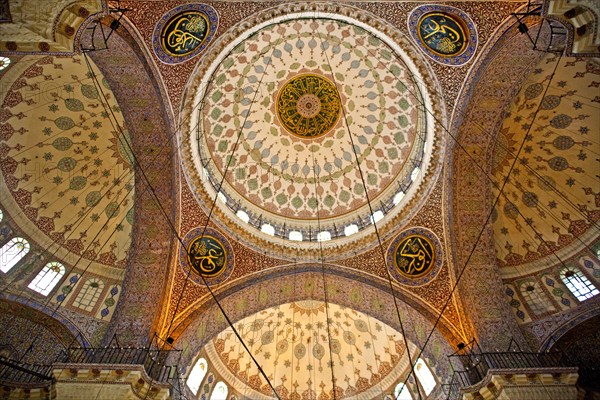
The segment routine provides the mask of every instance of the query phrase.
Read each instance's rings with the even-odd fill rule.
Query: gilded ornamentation
[[[206,277],[213,277],[222,273],[225,265],[226,257],[226,252],[223,246],[218,239],[208,235],[204,235],[193,240],[188,249],[188,260],[195,272]]]
[[[170,10],[162,16],[156,25],[153,34],[153,47],[155,53],[161,61],[172,64],[186,61],[198,55],[206,48],[213,38],[218,27],[218,15],[213,7],[203,4],[186,4]]]
[[[445,57],[458,55],[466,49],[468,40],[465,34],[462,22],[458,19],[449,14],[443,13],[432,13],[424,15],[419,21],[418,26],[418,31],[419,39],[432,51],[437,54]]]
[[[435,257],[433,245],[426,237],[418,235],[410,235],[400,242],[396,250],[395,257],[395,265],[400,273],[410,278],[414,278],[422,276],[426,273],[435,261]]]
[[[440,269],[442,264],[441,244],[434,233],[427,229],[423,228],[413,228],[403,232],[393,240],[388,251],[387,261],[388,269],[393,277],[401,283],[412,286],[419,286],[429,282],[436,276]]]
[[[287,131],[301,138],[316,138],[327,134],[336,124],[340,116],[341,104],[339,95],[334,84],[324,77],[314,74],[302,74],[289,80],[278,93],[276,106],[278,118]]]
[[[439,63],[449,65],[461,65],[467,63],[473,56],[477,48],[478,39],[476,26],[467,13],[454,7],[442,5],[423,5],[414,9],[409,16],[408,23],[410,33],[416,43],[424,53]]]
[[[166,52],[175,56],[181,56],[186,55],[192,52],[205,41],[210,28],[210,24],[206,15],[203,13],[195,11],[190,11],[179,14],[169,20],[162,30],[161,37],[161,43]]]
[[[183,246],[180,246],[179,257],[181,263],[187,274],[191,270],[190,278],[195,282],[203,286],[205,281],[210,285],[219,284],[223,282],[231,275],[234,265],[234,260],[233,251],[227,240],[218,232],[212,229],[199,227],[193,229],[185,235],[183,242]]]

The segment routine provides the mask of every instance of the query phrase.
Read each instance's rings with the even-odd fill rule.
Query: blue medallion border
[[[218,13],[212,6],[204,4],[186,4],[174,8],[166,12],[156,23],[152,37],[152,45],[155,55],[163,62],[169,64],[178,64],[190,60],[203,52],[213,39],[218,28],[219,20]],[[182,56],[174,56],[166,52],[161,43],[161,32],[170,19],[175,16],[186,11],[195,11],[202,12],[207,18],[209,22],[208,32],[203,42],[190,53]]]
[[[194,240],[202,236],[204,230],[204,236],[209,236],[218,240],[223,246],[226,252],[226,258],[224,270],[215,277],[205,277],[206,283],[210,286],[219,285],[228,279],[231,275],[234,269],[235,260],[232,246],[222,234],[216,230],[209,228],[198,227],[191,230],[186,234],[182,240],[183,244],[179,246],[179,262],[186,274],[192,281],[200,285],[204,286],[204,282],[200,276],[193,270],[190,270],[190,265],[188,260],[187,249]]]
[[[443,263],[442,252],[442,247],[438,238],[433,232],[426,228],[420,227],[415,227],[401,232],[390,244],[387,251],[386,262],[388,270],[392,277],[398,282],[404,285],[411,286],[422,286],[432,281],[437,275],[441,269]],[[416,278],[409,278],[400,273],[396,268],[395,257],[399,244],[406,238],[413,235],[418,235],[427,238],[431,243],[434,248],[435,254],[434,264],[430,268],[430,269],[424,276]]]
[[[407,21],[408,29],[412,38],[422,52],[437,62],[443,64],[453,66],[459,66],[468,63],[476,52],[478,43],[477,32],[475,24],[467,13],[455,7],[443,5],[421,5],[412,10]],[[464,23],[464,27],[468,37],[468,41],[466,49],[460,54],[456,56],[442,56],[435,53],[422,43],[418,34],[419,27],[418,26],[419,20],[425,15],[433,12],[437,12],[449,14]]]

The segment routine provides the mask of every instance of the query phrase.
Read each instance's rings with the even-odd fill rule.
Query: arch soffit
[[[450,167],[445,172],[445,179],[450,189],[447,195],[450,241],[456,245],[452,247],[455,268],[459,271],[467,258],[477,238],[469,227],[475,227],[478,233],[485,222],[489,211],[491,185],[487,178],[492,166],[492,154],[499,128],[507,109],[512,103],[524,80],[534,68],[545,52],[533,50],[532,45],[527,36],[519,33],[515,24],[510,20],[506,20],[498,29],[494,40],[490,40],[488,47],[472,69],[461,92],[462,103],[457,103],[452,117],[451,130],[456,140],[450,141]],[[467,203],[476,207],[465,207]]]
[[[538,351],[543,352],[552,350],[554,345],[564,336],[585,322],[594,318],[600,316],[600,301],[595,301],[594,304],[586,305],[585,306],[583,311],[575,315],[568,313],[562,313],[551,318],[553,320],[549,323],[554,327],[541,338]],[[560,324],[560,314],[561,315],[566,315],[568,319]],[[555,321],[559,323],[555,325]]]
[[[156,65],[138,32],[124,17],[121,26],[110,39],[107,50],[88,53],[110,84],[122,110],[131,139],[131,146],[136,159],[136,194],[134,200],[134,218],[131,249],[120,302],[105,338],[109,338],[123,326],[133,324],[140,327],[135,334],[145,341],[159,317],[165,284],[173,270],[169,267],[172,239],[171,224],[177,226],[177,185],[179,173],[176,150],[172,135],[175,131],[172,110],[164,85]],[[122,341],[126,343],[134,338],[123,337]],[[148,190],[147,178],[154,190]],[[163,209],[168,216],[170,223],[164,218]],[[143,316],[139,312],[140,308],[144,310]]]
[[[0,293],[0,313],[4,313],[13,315],[27,319],[46,328],[62,341],[65,346],[76,343],[83,346],[90,346],[90,342],[83,332],[81,332],[73,322],[51,307],[16,295]]]
[[[223,289],[216,294],[231,323],[234,324],[246,317],[268,308],[300,300],[315,300],[324,301],[322,266],[304,264],[279,268],[239,280]],[[327,293],[327,301],[362,312],[385,323],[396,330],[401,331],[395,306],[387,282],[354,270],[328,265],[326,269]],[[179,322],[170,334],[182,348],[190,347],[192,358],[211,338],[230,326],[210,296],[207,296],[194,305]],[[396,297],[405,331],[409,340],[418,345],[423,342],[430,331],[437,316],[437,312],[406,291],[397,290]],[[434,342],[443,342],[444,346],[455,345],[464,340],[455,328],[442,317],[432,338]]]

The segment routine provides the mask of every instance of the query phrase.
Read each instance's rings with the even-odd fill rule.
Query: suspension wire
[[[84,221],[86,216],[94,210],[98,203],[84,211],[83,210],[76,214],[67,222],[70,223],[71,227],[70,231],[64,240],[67,240],[71,237]],[[51,242],[38,257],[34,262],[44,255],[51,254],[52,258],[58,253],[60,246],[57,239],[51,239]],[[13,285],[19,278],[16,274],[10,279],[3,279],[4,283],[3,286],[0,290],[3,292]],[[130,171],[124,170],[116,179],[107,190],[107,194],[121,182],[122,177]],[[23,294],[26,288],[24,286],[14,295],[24,298],[27,303],[31,300],[38,301],[32,296],[25,297]],[[42,194],[46,196],[59,188],[56,186]],[[14,214],[8,215],[7,213],[8,220],[15,224],[14,218]],[[49,206],[57,203],[62,199],[58,198],[48,204]],[[58,211],[62,213],[70,205],[65,203],[65,206]],[[15,213],[20,214],[24,214],[23,210],[20,209]],[[32,145],[26,149],[31,149],[35,147],[40,147],[37,145]],[[109,148],[98,155],[100,156],[109,151]],[[56,249],[52,251],[50,249],[56,244]],[[91,161],[83,166],[91,165]],[[91,172],[86,178],[90,177],[93,172]],[[17,154],[23,154],[25,150]],[[59,134],[61,133],[55,134],[52,138]],[[25,188],[29,186],[27,185],[22,187]],[[116,162],[113,167],[117,165]],[[44,143],[45,141],[39,142]]]
[[[37,340],[41,335],[42,332],[40,330],[34,338],[29,346],[20,358],[20,362],[24,358],[27,353],[32,349]],[[54,316],[66,298],[66,295],[64,299],[57,303],[50,317],[54,318]],[[83,257],[84,252],[79,256],[77,260],[70,269],[69,274],[72,272],[76,265],[78,265]],[[81,275],[83,277],[91,265],[93,261],[90,259],[88,264],[82,272]],[[103,230],[103,229],[100,229],[88,246],[88,249],[92,244],[98,237]],[[116,230],[114,230],[109,236],[100,249],[103,249],[104,247],[112,237]],[[103,228],[107,226],[110,219],[107,219],[105,223],[103,224]],[[46,307],[52,298],[50,296],[46,301]],[[127,197],[128,196],[124,196],[119,205],[119,207]],[[125,217],[120,221],[124,221]],[[69,287],[72,285],[70,283]]]
[[[425,109],[443,129],[460,147],[475,164],[484,174],[485,177],[497,188],[499,188],[499,184],[490,177],[486,171],[481,167],[470,153],[460,144],[456,138],[435,114],[432,110],[427,109],[423,101],[419,99],[419,97],[405,85],[403,86],[417,99]],[[592,220],[586,215],[566,196],[556,188],[553,186],[553,190],[561,197],[577,212],[593,225],[600,229],[600,226],[596,226],[596,222]],[[565,224],[552,212],[543,206],[539,206],[542,208],[559,224],[565,228],[567,228]],[[500,142],[496,142],[497,145],[503,146],[504,151],[505,150],[518,161],[518,158],[512,150]],[[521,164],[540,179],[544,179],[537,171],[527,164]],[[476,122],[476,121],[468,120],[479,127],[480,131],[491,137],[493,135]],[[574,238],[581,243],[586,249],[593,252],[589,245],[579,237]],[[525,217],[519,209],[518,212],[525,220],[528,226],[535,230],[535,229],[529,222],[528,224]],[[540,234],[536,230],[536,234],[544,244],[546,243]],[[412,74],[411,74],[414,80],[421,83],[425,83]],[[510,201],[505,193],[500,193],[506,201]],[[465,111],[457,109],[455,110],[464,114],[463,116],[468,117]],[[363,47],[369,54],[373,56],[373,53],[363,45]],[[379,62],[390,72],[391,72],[387,66],[380,61]],[[507,181],[516,187],[516,184],[510,181]],[[535,124],[532,120],[530,128]],[[527,138],[528,134],[524,136]]]
[[[213,299],[229,325],[238,339],[253,361],[261,374],[265,379],[279,400],[279,398],[273,386],[262,368],[240,336],[230,319],[203,275],[199,274],[210,295]],[[189,258],[189,252],[185,247],[182,240],[159,199],[154,188],[140,164],[130,143],[125,138],[125,144],[132,155],[133,161],[138,167],[151,192],[151,193],[174,234]],[[201,237],[203,237],[216,203],[220,189],[226,176],[227,171],[233,159],[231,157],[228,162],[210,210]],[[169,334],[182,296],[189,279],[191,268],[188,272],[174,312],[167,330],[167,335]],[[245,122],[241,127],[233,150],[234,153],[238,145]],[[194,108],[198,107],[203,108],[203,100]],[[144,399],[148,396],[150,387],[145,395]],[[207,90],[212,81],[212,77],[207,86]],[[264,77],[264,71],[258,86]],[[113,110],[109,108],[110,113],[114,115]],[[258,88],[254,95],[255,99],[258,92]],[[100,91],[104,94],[101,87],[99,87]],[[186,121],[181,121],[180,128],[184,122]],[[270,58],[268,63],[267,68],[270,64]],[[155,360],[153,360],[152,365],[154,364]],[[118,127],[120,131],[122,127]],[[254,99],[251,104],[254,104]],[[249,112],[246,117],[247,120]],[[228,69],[232,67],[234,63]]]
[[[106,221],[98,231],[88,246],[88,249],[96,240],[105,230],[110,220],[108,217]],[[20,359],[21,361],[32,349],[42,333],[38,332],[27,349],[22,355]],[[85,251],[83,251],[77,260],[65,275],[66,276],[70,275],[76,266],[78,265],[82,258]],[[66,297],[59,301],[50,316],[52,319],[58,311],[59,308],[66,299]],[[133,190],[134,186],[132,185],[131,189],[127,190],[126,194],[121,200],[118,205],[119,207],[128,198],[128,194]],[[104,242],[104,243],[100,248],[101,251],[110,240],[117,231],[115,229]],[[82,278],[83,277],[93,262],[93,260],[89,260],[88,264],[81,273]],[[109,104],[106,96],[102,96],[107,102],[105,106],[101,98],[100,101],[104,108],[105,107]],[[47,307],[52,298],[49,296],[43,306]],[[88,67],[91,74],[96,77],[88,62]],[[73,286],[78,282],[68,284],[68,288]],[[110,190],[118,184],[113,182],[113,186],[108,190]],[[120,221],[122,222],[125,220],[126,216]],[[31,298],[26,300],[28,301],[32,299]]]
[[[73,270],[78,263],[81,258],[81,256],[76,263],[72,265],[73,266],[69,269],[68,273],[65,274],[65,276],[68,276]],[[65,296],[65,299],[61,300],[57,305],[51,316],[55,316],[54,315],[58,310],[58,309],[62,303],[66,298]],[[151,186],[152,185],[148,186],[140,193],[138,194],[140,195],[144,194],[148,189],[149,188],[153,189],[152,188]],[[97,79],[95,83],[99,87],[100,87],[100,92],[101,90],[104,99],[107,100],[107,99],[102,90],[99,84],[97,83]],[[91,264],[91,261],[82,273],[82,277],[87,271],[87,270]],[[107,223],[105,223],[105,227],[104,225],[99,231],[98,234],[99,234],[104,231]],[[177,130],[178,131],[183,123],[185,123],[189,117],[186,117],[185,120],[181,121],[180,126]],[[118,126],[118,131],[120,131],[122,137],[123,133],[120,126]],[[162,151],[163,147],[155,157],[155,158],[159,156]],[[110,190],[116,186],[117,184],[118,183],[113,183],[113,186],[108,190]],[[120,206],[122,202],[122,201],[127,198],[127,196],[125,196],[121,201],[119,204]],[[86,213],[90,213],[93,208],[93,206],[90,210],[86,211]],[[108,108],[114,116],[114,113],[113,113],[111,108],[109,106]],[[171,160],[174,154],[174,153],[168,158]],[[126,142],[126,143],[130,149],[131,150],[130,144]],[[46,303],[47,303],[52,299],[50,298],[49,297]],[[121,136],[120,138],[119,136],[119,141],[122,142]],[[92,73],[95,79],[95,72],[94,74],[92,70]],[[72,287],[73,285],[74,284],[70,284],[69,287]],[[107,242],[105,242],[105,244],[101,247],[102,249]],[[194,107],[194,108],[198,107],[200,104]],[[84,52],[84,54],[87,59],[87,56]],[[86,62],[89,64],[89,63],[86,58]],[[155,196],[154,190],[152,190],[152,191]],[[107,241],[110,240],[110,236],[107,240]],[[163,205],[159,204],[161,207],[162,209],[162,206]],[[31,300],[32,299],[27,299],[27,301]],[[35,342],[35,339],[34,342],[33,341],[32,346]],[[140,168],[141,170],[141,166],[138,165]],[[85,215],[81,217],[82,219]],[[95,241],[93,240],[91,243],[92,243]],[[231,324],[231,323],[229,320],[228,322]],[[133,155],[134,155],[133,151],[132,154]],[[235,63],[231,64],[234,65]],[[125,173],[125,172],[126,171],[122,172]],[[223,311],[222,308],[221,311]],[[90,68],[89,66],[87,67]],[[112,125],[112,120],[111,123]],[[259,368],[260,370],[260,365]]]
[[[105,222],[88,245],[88,250],[96,240],[106,228],[111,218],[107,218]],[[20,360],[24,358],[33,347],[42,333],[38,332],[25,352],[21,355]],[[65,273],[65,276],[69,275],[79,263],[83,257],[84,252],[82,252],[75,263],[71,267],[68,273]],[[66,295],[62,300],[58,302],[50,316],[52,319],[57,312],[59,308],[66,299]],[[124,197],[121,200],[118,205],[120,207],[124,201],[128,198],[128,194],[133,190],[134,186],[133,184]],[[88,68],[95,80],[96,76],[91,67],[86,55],[84,54]],[[103,249],[104,247],[116,232],[116,230],[114,230],[105,241],[100,249]],[[92,264],[93,260],[90,260],[88,264],[81,273],[82,278]],[[45,304],[46,308],[53,297],[47,297]],[[125,137],[119,126],[120,136],[118,138]],[[107,99],[103,93],[103,97],[106,101]],[[100,100],[101,103],[104,107],[104,103]],[[69,285],[70,288],[74,283]],[[125,217],[120,221],[124,221]]]
[[[556,187],[552,187],[552,190],[576,212],[580,214],[583,218],[600,230],[600,226],[593,220],[591,220],[589,216],[582,212],[580,208],[567,196]],[[481,132],[493,139],[494,135],[486,129],[485,129],[476,121],[475,121],[463,110],[455,108],[455,111],[461,113],[469,122],[478,127]],[[456,138],[450,134],[448,129],[431,110],[426,110],[442,127],[453,139],[456,143]],[[528,164],[520,164],[522,165],[537,178],[545,181],[542,175]],[[513,150],[508,146],[498,141],[494,144],[505,150],[506,150],[509,155],[516,158]],[[413,78],[417,81],[424,84],[424,82],[413,75]],[[405,88],[416,97],[408,87]],[[381,64],[389,70],[387,66],[380,61]],[[372,52],[365,48],[371,56]],[[436,91],[437,94],[443,95],[443,93]],[[498,186],[497,181],[494,185]],[[533,121],[530,125],[534,125]],[[558,217],[554,219],[558,221]],[[586,247],[588,246],[582,242]]]
[[[510,154],[515,156],[513,163],[505,179],[497,197],[492,207],[485,224],[483,229],[480,232],[473,248],[467,259],[465,265],[459,274],[457,279],[451,290],[450,294],[433,326],[431,331],[428,336],[422,348],[419,353],[417,358],[421,356],[434,331],[442,316],[444,311],[448,305],[452,298],[453,293],[457,286],[461,276],[475,250],[477,245],[490,218],[494,210],[501,195],[506,198],[506,196],[503,192],[504,187],[508,181],[511,173],[517,161],[519,161],[519,155],[521,151],[524,146],[525,140],[528,137],[532,127],[534,125],[533,122],[529,125],[528,130],[520,147],[515,155],[507,147],[507,149]],[[460,149],[464,151],[473,161],[475,161],[473,158],[456,139],[448,129],[431,110],[426,108],[423,101],[419,99],[419,97],[411,91],[410,93],[425,107],[426,112],[430,114],[442,127],[452,138],[454,142],[458,144]],[[551,84],[552,78],[555,74],[557,68],[562,57],[562,54],[561,54],[554,68],[554,70],[542,97],[543,98],[546,94]],[[498,186],[487,174],[482,167],[475,162],[479,169],[483,171],[485,176],[493,183],[498,187]],[[541,107],[541,102],[539,103],[533,117],[533,121],[534,121]],[[405,385],[414,369],[415,368],[411,368],[411,371],[404,382]],[[415,81],[423,82],[415,77],[414,74],[410,74]],[[564,265],[564,262],[553,252],[555,256],[556,256],[560,263]],[[480,130],[491,136],[491,134],[484,129],[480,127]],[[526,165],[527,168],[532,170],[533,174],[537,172],[527,165]],[[536,230],[536,234],[543,241],[540,234]],[[371,55],[373,55],[372,52],[367,49],[367,52]],[[466,111],[456,110],[465,114],[466,114]],[[404,85],[406,89],[411,90],[405,85]],[[530,226],[534,229],[532,225],[528,224]],[[390,69],[386,67],[388,70]],[[559,192],[559,194],[563,194]]]
[[[190,257],[189,251],[185,246],[182,239],[159,199],[154,188],[141,165],[132,147],[127,138],[123,138],[125,143],[132,156],[134,162],[138,167],[143,179],[147,184],[150,191],[177,240],[185,251],[188,258]],[[278,398],[276,391],[262,368],[243,340],[211,288],[205,278],[202,274],[198,274],[221,312],[242,345],[248,353],[262,375]],[[220,190],[225,179],[228,170],[234,158],[230,157],[228,161],[216,195],[213,201],[201,234],[200,238],[203,238],[216,204]],[[180,303],[191,273],[191,267],[188,272],[181,291],[167,331],[167,335],[169,334]],[[232,156],[238,147],[245,123],[251,113],[248,112],[237,136],[236,141],[232,150]],[[254,104],[258,92],[258,88],[255,93],[250,108]],[[266,71],[265,69],[259,82],[258,86],[259,88]],[[150,387],[149,387],[144,397],[144,400],[149,395]],[[109,109],[112,115],[114,116],[113,110]],[[153,360],[151,367],[152,367],[156,360]],[[271,62],[269,58],[268,68]],[[103,95],[105,93],[99,88]],[[121,128],[118,129],[122,132]]]
[[[329,300],[326,280],[324,256],[322,238],[320,241],[318,236],[321,231],[320,208],[320,199],[318,193],[318,175],[316,169],[316,164],[314,152],[311,152],[313,164],[313,172],[315,196],[317,200],[317,240],[319,248],[319,254],[323,284],[323,288],[325,304],[326,327],[328,340],[328,347],[330,359],[330,366],[332,382],[332,388],[333,400],[336,400],[336,385],[334,371],[334,365],[332,345],[332,341],[329,312]]]
[[[365,195],[374,228],[376,234],[381,257],[387,274],[390,291],[394,304],[405,346],[408,350],[408,343],[402,319],[394,289],[391,276],[388,268],[382,241],[377,226],[377,224],[373,217],[373,209],[360,163],[360,159],[357,153],[357,149],[354,143],[353,135],[350,130],[346,112],[343,106],[341,107],[343,120],[348,134],[355,158],[360,178],[365,191]],[[331,77],[335,86],[338,87],[329,57],[325,51],[323,51],[328,63],[329,68],[332,73]],[[412,357],[409,351],[407,352],[411,369],[411,374],[414,370],[414,366],[412,362]],[[417,385],[419,399],[422,399],[421,392]],[[343,104],[342,100],[339,93],[337,93],[340,103]],[[323,47],[323,42],[321,36],[319,35],[322,49]]]
[[[600,225],[597,225],[595,221],[591,220],[586,214],[582,212],[578,206],[574,204],[566,195],[555,187],[551,189],[558,194],[560,198],[561,198],[586,220],[599,229],[600,229]],[[466,111],[456,108],[455,111],[460,113],[472,123],[479,128],[481,132],[494,139],[494,135],[486,129],[485,129],[476,121],[466,114]],[[437,123],[439,123],[446,132],[453,138],[455,142],[457,141],[447,128],[433,112],[425,107],[427,113],[431,115]],[[525,168],[539,179],[544,179],[534,168],[527,164],[522,164]],[[496,142],[496,145],[498,145],[510,155],[514,157],[515,155],[514,151],[509,147],[500,142]],[[424,106],[424,102],[419,100],[418,96],[413,93],[406,85],[403,86]],[[426,83],[411,73],[412,78],[416,81],[422,84]],[[362,45],[369,55],[377,59],[371,50]],[[395,54],[395,50],[386,43],[380,40],[381,43],[383,44]],[[389,71],[393,76],[393,72],[381,61],[378,62]],[[436,93],[442,96],[444,94],[435,89]],[[582,242],[582,244],[589,249],[588,245]],[[534,125],[533,121],[530,125]],[[555,220],[559,221],[556,217]],[[578,237],[577,239],[581,241]]]
[[[516,156],[500,189],[499,193],[496,197],[488,215],[482,227],[479,232],[471,250],[452,287],[449,295],[433,325],[423,345],[419,350],[418,358],[423,354],[425,347],[426,347],[443,315],[443,313],[452,299],[453,294],[457,287],[472,257],[487,226],[495,208],[512,172],[519,158],[520,153],[523,148],[532,125],[530,125],[528,131],[517,152]],[[562,53],[555,66],[551,76],[550,83],[555,74],[562,56]],[[537,108],[533,116],[534,121],[541,108],[541,102]],[[461,144],[453,138],[456,143],[468,154]],[[544,91],[544,96],[547,93],[549,86],[547,86]],[[410,375],[404,381],[405,386]]]
[[[86,207],[86,210],[75,215],[72,219],[66,222],[74,222],[69,225],[73,226],[64,240],[68,240],[83,223],[85,219],[98,205],[98,204],[91,207]],[[33,262],[36,262],[39,258],[49,254],[53,258],[58,252],[60,248],[60,244],[58,243],[58,239],[52,239],[51,242]],[[3,292],[9,289],[15,282],[19,280],[19,276],[15,275],[10,279],[3,279],[4,283],[0,291]],[[32,296],[25,297],[23,294],[26,288],[22,286],[16,295],[25,299],[26,301],[33,300],[38,301]],[[121,180],[121,177],[129,171],[124,171],[120,177],[116,178],[119,182],[115,182],[106,190],[109,192],[116,187]],[[16,225],[13,215],[7,215],[12,223]],[[67,204],[59,211],[62,212],[71,205]],[[59,199],[55,200],[49,204],[52,204],[58,203]],[[24,213],[21,209],[18,213]],[[53,247],[57,247],[53,250],[49,250]]]

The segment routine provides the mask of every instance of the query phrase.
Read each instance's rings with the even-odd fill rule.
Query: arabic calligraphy
[[[225,266],[226,254],[225,248],[221,242],[212,236],[204,235],[193,240],[188,249],[188,258],[193,270],[198,273],[206,277],[213,277],[219,275],[223,270]]]
[[[410,235],[400,242],[396,249],[395,256],[395,262],[397,270],[403,275],[410,278],[417,278],[427,273],[435,261],[435,254],[434,247],[428,238],[418,235]]]
[[[286,130],[295,135],[302,138],[316,138],[327,134],[337,123],[341,110],[341,104],[339,95],[334,84],[322,76],[311,74],[303,74],[290,79],[279,91],[276,102],[277,112],[280,121]]]
[[[448,57],[455,56],[463,52],[467,46],[467,39],[463,25],[458,18],[445,13],[430,13],[425,15],[419,20],[418,27],[418,32],[419,38],[425,46],[438,55]]]
[[[161,42],[163,47],[166,52],[172,55],[182,57],[192,52],[205,41],[208,33],[210,29],[210,25],[207,17],[204,13],[196,11],[189,11],[176,15],[167,22],[164,27],[161,34]]]

